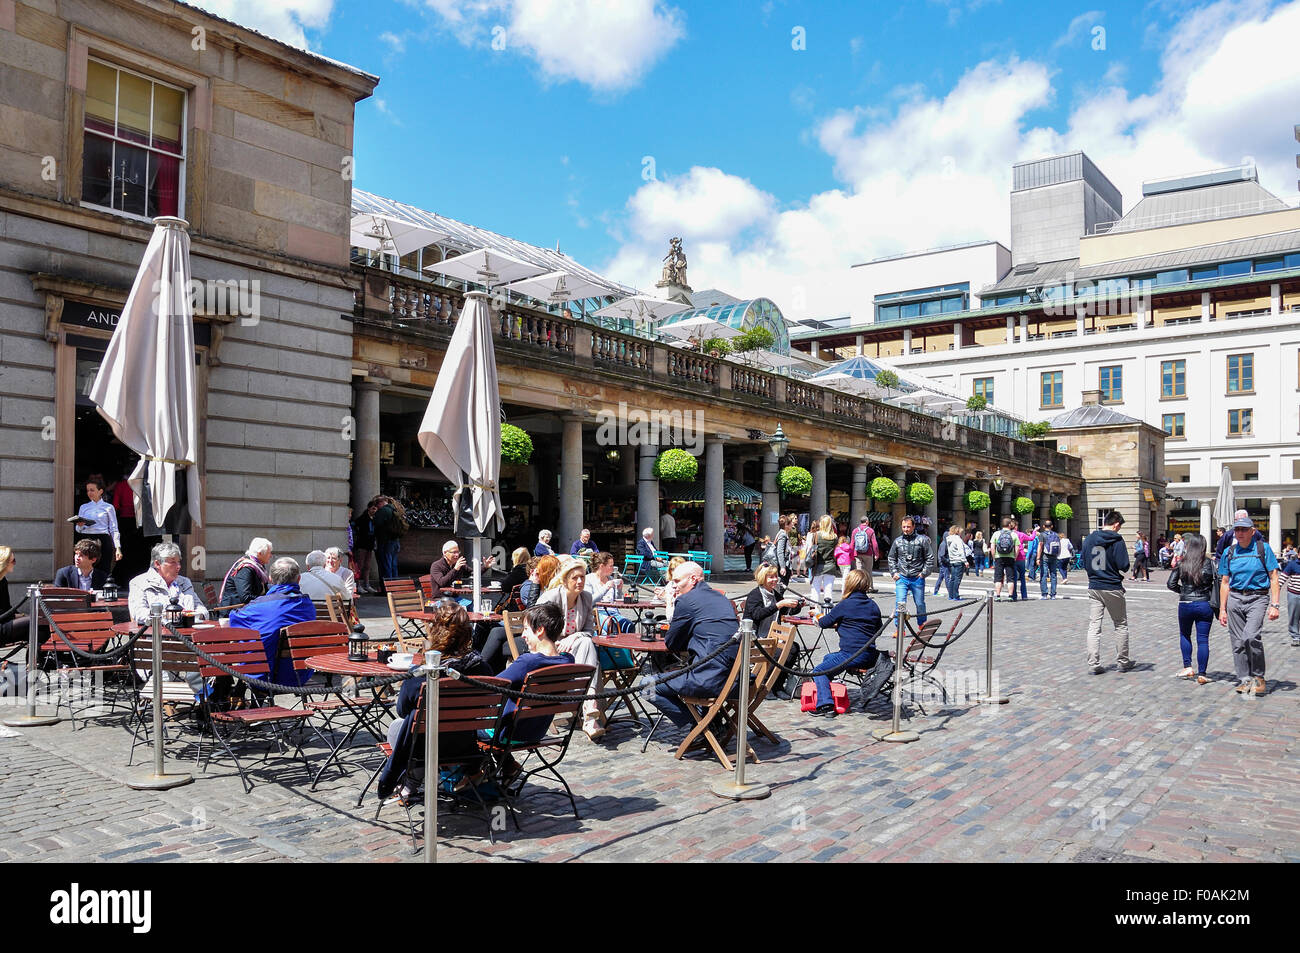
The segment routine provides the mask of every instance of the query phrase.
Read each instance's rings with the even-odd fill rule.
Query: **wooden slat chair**
[[[291,659],[294,671],[308,671],[307,659],[318,655],[346,653],[348,647],[349,629],[345,623],[323,621],[294,623],[283,630],[282,653]],[[361,708],[368,712],[376,703],[375,699],[356,696],[349,697],[346,701],[327,683],[334,676],[326,676],[327,682],[320,684],[320,691],[328,697],[319,700],[300,695],[304,709],[323,718],[324,726],[318,729],[313,723],[307,722],[320,738],[325,741],[324,731],[332,730],[334,718],[343,710]],[[313,687],[316,683],[308,683],[307,687]]]
[[[713,697],[678,696],[683,705],[696,721],[696,726],[689,731],[674,755],[679,761],[693,746],[706,742],[728,771],[735,768],[725,750],[725,745],[736,731],[736,700],[730,697],[742,670],[748,678],[755,669],[762,675],[769,664],[755,646],[746,660],[739,651],[720,693]],[[761,644],[768,654],[776,656],[776,639],[755,640],[754,646]],[[745,743],[746,757],[752,757],[756,764],[760,760],[743,736],[739,743]]]
[[[433,589],[431,574],[426,574],[418,578],[419,587],[423,594],[426,601],[431,601],[435,599],[436,595]]]
[[[862,709],[866,711],[872,699],[891,693],[899,666],[896,656],[894,631],[891,619],[885,619],[876,643],[880,656],[875,666],[867,668],[859,664],[845,670],[841,677],[857,682]],[[926,641],[937,635],[941,622],[940,618],[930,618],[917,629],[916,636],[905,636],[904,659],[903,666],[906,671],[925,654]]]
[[[212,735],[235,763],[246,792],[251,792],[252,785],[242,764],[234,752],[232,745],[239,735],[260,727],[270,727],[279,749],[284,749],[281,727],[303,727],[313,712],[301,709],[291,709],[272,704],[229,711],[215,710],[208,694],[203,703]],[[195,631],[194,641],[207,656],[254,679],[269,679],[270,668],[260,634],[256,630],[214,627]],[[200,657],[198,670],[204,678],[226,676],[223,670]],[[301,742],[294,751],[301,755]],[[304,766],[310,769],[307,759],[303,757]],[[207,760],[202,767],[206,771]]]
[[[521,653],[521,647],[526,651],[522,634],[525,627],[525,611],[507,611],[502,613],[502,624],[506,634],[508,648],[511,654],[512,660],[517,660]]]
[[[517,830],[519,826],[515,803],[528,779],[543,772],[559,781],[569,799],[576,819],[580,817],[571,788],[558,769],[568,749],[575,729],[581,720],[582,699],[588,692],[595,669],[590,665],[563,664],[546,666],[528,674],[520,689],[525,692],[553,696],[566,696],[564,701],[542,702],[519,699],[516,710],[498,720],[491,741],[480,742],[480,747],[492,754],[496,764],[498,782]],[[529,719],[548,716],[551,720],[551,732],[534,742],[516,742],[509,737],[513,727]],[[563,715],[569,716],[564,725],[556,729],[553,719]],[[514,753],[524,753],[524,761],[516,764],[512,758]],[[528,769],[529,762],[534,758],[539,762],[537,767]]]
[[[392,579],[383,580],[384,587],[386,593],[395,593],[414,592],[418,594],[423,592],[416,580],[404,577],[396,577]]]
[[[160,642],[161,652],[159,663],[163,676],[162,693],[164,744],[169,723],[181,727],[188,726],[190,716],[199,705],[196,701],[194,691],[183,677],[199,672],[199,662],[195,652],[178,639],[170,636],[164,628]],[[129,723],[134,734],[127,767],[131,766],[136,746],[148,743],[152,727],[153,688],[150,680],[153,665],[154,645],[151,632],[146,631],[132,646],[130,666],[139,677],[132,697],[133,705]],[[201,731],[194,751],[196,764],[201,752]]]
[[[401,618],[401,613],[425,611],[425,603],[422,593],[415,591],[397,592],[389,591],[387,597],[394,634],[401,644],[403,651],[417,654],[423,652],[427,644],[427,631],[419,621]]]
[[[57,673],[61,689],[57,692],[56,713],[66,706],[75,731],[77,712],[99,706],[93,701],[75,709],[72,697],[73,680],[100,679],[104,688],[108,689],[110,676],[121,677],[117,691],[112,692],[110,714],[116,712],[118,702],[131,687],[130,667],[125,659],[116,661],[83,659],[69,648],[68,642],[85,652],[104,653],[120,638],[112,630],[113,620],[111,611],[98,610],[82,612],[53,612],[52,616],[67,640],[67,643],[52,630],[39,648],[45,655],[41,666],[48,678]]]
[[[62,612],[81,612],[90,611],[90,606],[93,599],[93,594],[79,589],[62,587],[42,586],[40,589],[42,601],[51,613]],[[41,626],[46,625],[43,615],[40,621]]]
[[[206,606],[210,609],[215,609],[219,601],[218,593],[212,582],[205,582],[203,585],[203,596]]]
[[[506,698],[498,692],[472,685],[458,679],[447,677],[439,680],[438,717],[438,736],[492,729],[499,725]],[[466,803],[480,809],[487,828],[490,843],[494,842],[493,821],[490,810],[477,786],[469,783],[463,789],[447,792],[439,785],[437,795],[440,800],[449,801],[454,808]],[[415,751],[412,761],[423,765],[426,727],[425,686],[421,686],[412,723]],[[443,756],[444,747],[440,744],[439,768],[465,765],[467,772],[478,772],[488,755],[467,763],[462,755]],[[405,810],[411,834],[413,851],[418,851],[416,822],[412,814],[412,801],[401,799],[400,803]],[[477,681],[508,688],[509,681],[493,677],[479,677]],[[386,766],[382,763],[372,776],[358,800],[359,807],[368,789]],[[377,746],[386,759],[392,755],[392,746],[385,741]],[[438,783],[438,777],[429,778],[427,770],[423,783]],[[381,801],[375,815],[377,821],[385,802]],[[411,784],[412,791],[420,786]]]
[[[524,611],[524,608],[521,596],[522,584],[513,587],[495,606],[495,610],[499,613],[506,611]]]
[[[933,674],[947,649],[965,632],[958,633],[957,628],[964,613],[959,611],[947,631],[941,631],[938,624],[930,630],[930,620],[918,630],[912,642],[918,646],[916,653],[909,650],[903,664],[910,682],[919,680],[937,687],[944,705],[949,701],[946,687]],[[925,709],[913,699],[923,713]]]
[[[756,715],[758,709],[785,677],[785,672],[763,657],[761,666],[756,666],[752,674],[754,679],[749,709],[749,727],[760,734],[772,744],[779,744],[780,740]],[[797,640],[794,626],[783,623],[773,623],[764,639],[758,640],[773,658],[782,665],[787,664]],[[768,649],[769,640],[774,647]]]

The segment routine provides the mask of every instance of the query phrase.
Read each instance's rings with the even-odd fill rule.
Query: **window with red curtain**
[[[185,91],[103,61],[92,59],[88,61],[84,130],[82,202],[141,217],[181,214],[180,183],[184,154],[184,127]]]

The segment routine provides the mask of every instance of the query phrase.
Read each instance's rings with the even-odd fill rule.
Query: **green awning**
[[[749,488],[738,482],[730,479],[724,479],[723,484],[724,503],[733,505],[762,506],[762,494]],[[705,484],[701,482],[687,484],[665,484],[670,502],[680,504],[703,504],[705,500]]]

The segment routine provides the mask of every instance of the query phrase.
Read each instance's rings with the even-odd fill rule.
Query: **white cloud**
[[[405,52],[405,38],[397,35],[391,32],[385,31],[379,35],[378,39],[390,46],[393,52],[399,54]]]
[[[1185,17],[1167,37],[1158,83],[1138,96],[1120,86],[1123,70],[1108,69],[1102,85],[1072,105],[1063,129],[1033,124],[1034,112],[1054,101],[1053,75],[1046,64],[1032,61],[983,62],[967,71],[945,96],[926,96],[918,87],[894,90],[893,105],[839,111],[823,119],[813,130],[843,185],[783,206],[754,183],[721,169],[699,167],[680,177],[646,184],[631,196],[611,232],[621,245],[606,267],[610,276],[640,287],[654,284],[669,235],[685,235],[693,287],[719,287],[739,296],[770,296],[790,318],[837,315],[864,310],[855,297],[852,265],[882,255],[975,239],[1008,240],[1010,167],[1014,162],[1082,148],[1126,195],[1126,210],[1138,201],[1143,180],[1238,163],[1245,153],[1255,157],[1264,187],[1290,194],[1294,178],[1293,106],[1300,101],[1300,77],[1288,47],[1300,32],[1300,2],[1269,11],[1258,2],[1221,2]]]
[[[485,45],[497,50],[504,41],[504,51],[520,51],[535,62],[547,80],[580,82],[598,91],[619,91],[635,85],[685,34],[682,12],[657,0],[424,0],[450,31],[465,45]]]
[[[193,4],[214,14],[302,49],[309,49],[305,31],[323,29],[328,23],[332,12],[333,0],[278,0],[269,3],[264,0],[188,0]]]

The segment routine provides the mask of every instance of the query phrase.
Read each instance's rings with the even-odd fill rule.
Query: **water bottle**
[[[623,602],[623,581],[620,573],[615,572],[613,579],[613,584],[612,593],[613,597],[612,602]]]

